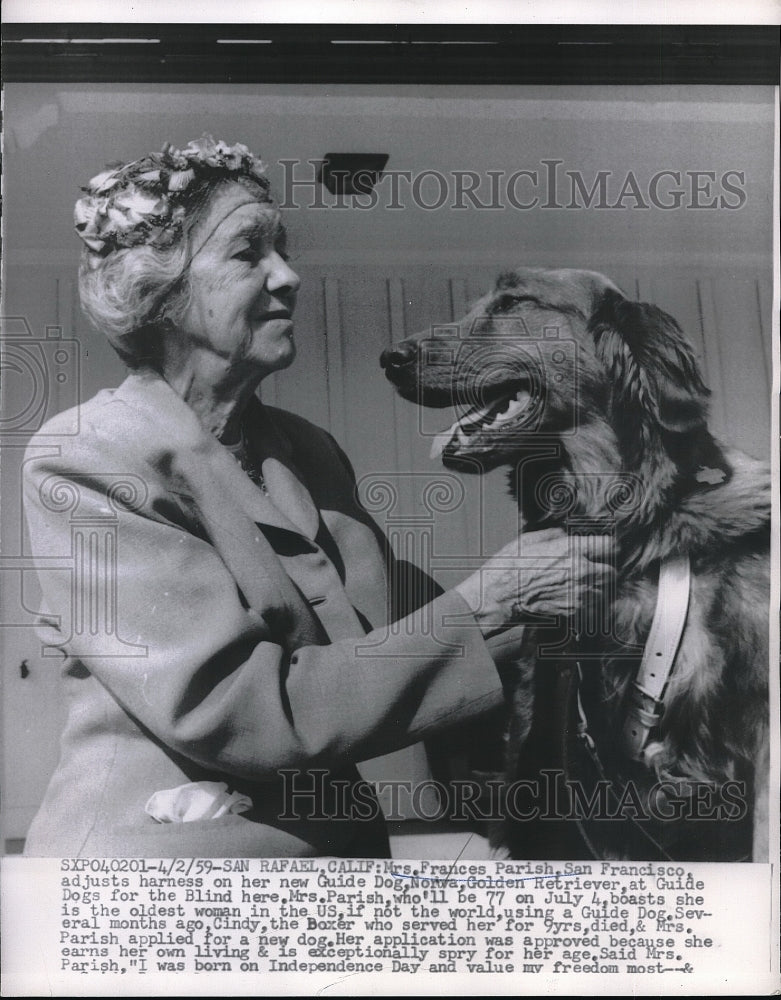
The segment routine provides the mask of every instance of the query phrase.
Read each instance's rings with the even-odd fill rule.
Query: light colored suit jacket
[[[339,781],[356,784],[356,763],[400,748],[501,702],[501,686],[494,661],[518,648],[509,634],[492,655],[463,599],[450,591],[392,628],[388,628],[389,564],[378,528],[356,502],[353,473],[332,437],[299,417],[252,402],[269,496],[257,488],[166,382],[152,372],[132,373],[117,390],[105,390],[80,408],[80,433],[66,436],[67,418],[54,417],[31,442],[25,464],[25,509],[46,607],[46,641],[61,648],[68,711],[59,764],[27,839],[27,854],[74,856],[194,856],[381,855],[388,852],[383,823],[366,821],[338,805]],[[251,812],[195,822],[159,824],[144,811],[150,794],[191,781],[224,781],[253,800]]]

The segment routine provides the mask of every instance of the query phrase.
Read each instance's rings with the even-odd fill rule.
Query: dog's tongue
[[[487,411],[488,407],[475,407],[457,420],[448,428],[438,433],[435,437],[431,447],[430,456],[432,460],[437,459],[456,436],[462,445],[467,444],[467,432],[465,428],[478,423]]]
[[[527,406],[531,397],[528,389],[520,388],[513,397],[487,406],[475,407],[455,421],[449,428],[438,433],[432,443],[430,454],[432,460],[436,460],[456,437],[462,446],[468,445],[468,436],[473,433],[475,426],[480,426],[489,431],[496,431],[502,425],[517,418]]]
[[[459,421],[455,421],[449,428],[438,433],[433,440],[430,452],[430,458],[434,460],[438,459],[447,446],[460,431],[460,426]]]
[[[467,429],[479,423],[491,409],[488,405],[481,407],[474,407],[453,423],[449,428],[438,433],[434,439],[430,453],[430,459],[437,459],[454,438],[458,436],[459,444],[467,445]]]

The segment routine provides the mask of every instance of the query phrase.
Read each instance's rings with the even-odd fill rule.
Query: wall
[[[606,272],[628,292],[656,303],[679,318],[701,355],[713,396],[713,426],[719,435],[760,458],[769,453],[773,94],[768,88],[453,88],[68,86],[14,84],[6,88],[6,126],[3,314],[7,319],[2,454],[2,604],[3,834],[10,842],[22,837],[55,761],[61,711],[55,661],[43,658],[31,627],[38,596],[19,513],[19,461],[26,436],[8,431],[34,419],[21,413],[35,395],[36,369],[22,362],[32,356],[52,358],[57,347],[39,343],[51,326],[67,341],[62,383],[46,378],[41,414],[63,408],[122,378],[122,366],[79,312],[75,283],[77,241],[71,231],[71,209],[79,187],[108,160],[131,158],[169,138],[178,144],[207,130],[265,153],[277,192],[284,193],[284,159],[305,163],[332,150],[388,151],[388,168],[414,172],[471,170],[487,184],[488,171],[547,170],[542,161],[561,159],[560,171],[580,171],[589,185],[601,170],[610,171],[611,202],[630,170],[643,187],[657,171],[742,171],[745,202],[740,208],[692,209],[621,208],[484,209],[425,209],[405,195],[403,209],[307,208],[315,189],[298,187],[285,214],[296,267],[304,278],[295,327],[300,352],[294,368],[264,383],[263,397],[328,427],[343,443],[366,487],[381,475],[397,483],[400,501],[390,518],[425,516],[418,484],[440,473],[427,461],[434,418],[395,398],[377,367],[380,350],[407,334],[456,317],[485,290],[501,268],[515,263],[588,267]],[[434,571],[446,585],[471,561],[505,543],[515,531],[515,516],[499,472],[482,479],[459,479],[465,502],[436,517]],[[431,203],[437,191],[421,185],[420,194]]]

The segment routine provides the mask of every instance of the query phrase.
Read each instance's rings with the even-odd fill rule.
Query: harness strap
[[[663,560],[660,567],[656,607],[650,632],[637,675],[629,693],[629,706],[622,733],[624,748],[631,759],[642,761],[651,732],[658,724],[664,708],[663,695],[673,669],[687,617],[690,595],[691,572],[688,556]]]
[[[620,802],[620,795],[616,790],[613,781],[608,777],[593,739],[588,730],[588,721],[582,701],[580,691],[583,679],[582,667],[578,663],[575,678],[576,683],[577,735],[578,739],[590,759],[600,781],[604,782],[606,787],[616,802]],[[641,823],[631,814],[625,818],[636,832],[657,852],[658,860],[673,861],[674,859]],[[578,821],[581,836],[595,859],[603,858],[588,832],[584,822]]]

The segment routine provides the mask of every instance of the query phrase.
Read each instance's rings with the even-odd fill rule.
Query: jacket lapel
[[[204,429],[194,412],[158,374],[151,372],[132,373],[115,392],[115,398],[121,398],[137,409],[145,411],[152,427],[164,430],[166,444],[182,458],[189,452],[202,466],[195,471],[200,477],[211,473],[222,482],[226,496],[230,496],[252,521],[306,536],[310,541],[316,537],[319,526],[319,513],[294,464],[290,442],[258,400],[252,399],[248,413],[253,445],[261,459],[263,476],[268,490],[267,495],[251,481],[232,456],[215,437]]]
[[[301,528],[282,513],[274,502],[252,483],[227,450],[203,428],[194,411],[155,373],[133,373],[115,392],[115,398],[124,401],[144,417],[142,424],[149,434],[160,438],[157,449],[146,448],[148,454],[156,453],[170,491],[180,502],[184,500],[194,508],[248,603],[268,620],[269,628],[279,634],[284,634],[292,649],[302,644],[321,643],[327,640],[322,626],[283,566],[277,554],[259,525],[267,525],[293,533],[313,552],[316,547],[310,538],[302,537]],[[277,476],[276,468],[272,466],[281,486],[281,496],[294,496],[295,489],[285,473]],[[306,494],[315,516],[318,512]],[[296,499],[304,511],[300,494]]]

